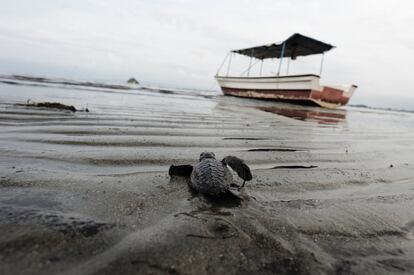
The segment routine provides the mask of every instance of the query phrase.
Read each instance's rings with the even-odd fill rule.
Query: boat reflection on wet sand
[[[287,104],[282,106],[256,106],[257,109],[267,112],[273,113],[298,120],[311,121],[315,121],[321,124],[334,124],[343,123],[346,118],[346,110],[338,109],[323,109],[316,107],[299,107],[292,105]]]

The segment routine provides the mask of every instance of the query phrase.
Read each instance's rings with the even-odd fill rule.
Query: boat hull
[[[225,77],[215,76],[218,82],[224,95],[228,95],[240,97],[262,99],[287,101],[300,104],[317,105],[327,108],[336,108],[347,104],[356,88],[355,84],[349,87],[343,87],[323,86],[319,85],[319,76],[315,75],[300,75],[298,76],[270,77]]]

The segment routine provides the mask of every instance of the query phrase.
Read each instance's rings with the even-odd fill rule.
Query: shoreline
[[[60,78],[52,78],[18,74],[12,75],[4,75],[0,74],[0,83],[10,85],[30,85],[32,82],[34,86],[44,85],[44,87],[48,87],[48,85],[60,85],[67,86],[70,88],[78,87],[87,90],[90,88],[117,90],[123,91],[122,90],[131,91],[144,89],[149,91],[167,94],[190,94],[196,91],[195,95],[212,96],[221,95],[221,91],[215,91],[215,94],[211,95],[212,91],[196,90],[187,88],[169,88],[165,87],[119,84],[107,83],[95,81],[82,81]],[[371,110],[375,110],[410,113],[414,113],[414,109],[386,107],[379,107],[369,106],[365,104],[347,104],[345,107],[359,108]]]

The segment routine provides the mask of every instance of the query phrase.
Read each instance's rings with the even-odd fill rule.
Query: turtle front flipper
[[[193,166],[191,165],[171,165],[169,169],[169,175],[171,176],[190,177],[191,174],[193,170]]]
[[[245,181],[249,181],[252,180],[252,175],[250,169],[245,162],[241,159],[234,156],[226,156],[222,161],[222,163],[230,166],[238,175],[238,176],[244,180],[243,185],[240,187],[244,187]]]

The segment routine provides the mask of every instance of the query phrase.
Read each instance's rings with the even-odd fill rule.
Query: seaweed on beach
[[[29,100],[25,103],[27,104],[22,104],[23,106],[30,107],[49,108],[69,111],[74,112],[79,111],[72,105],[67,105],[57,102],[34,102]],[[84,110],[87,112],[90,110],[86,109]]]

